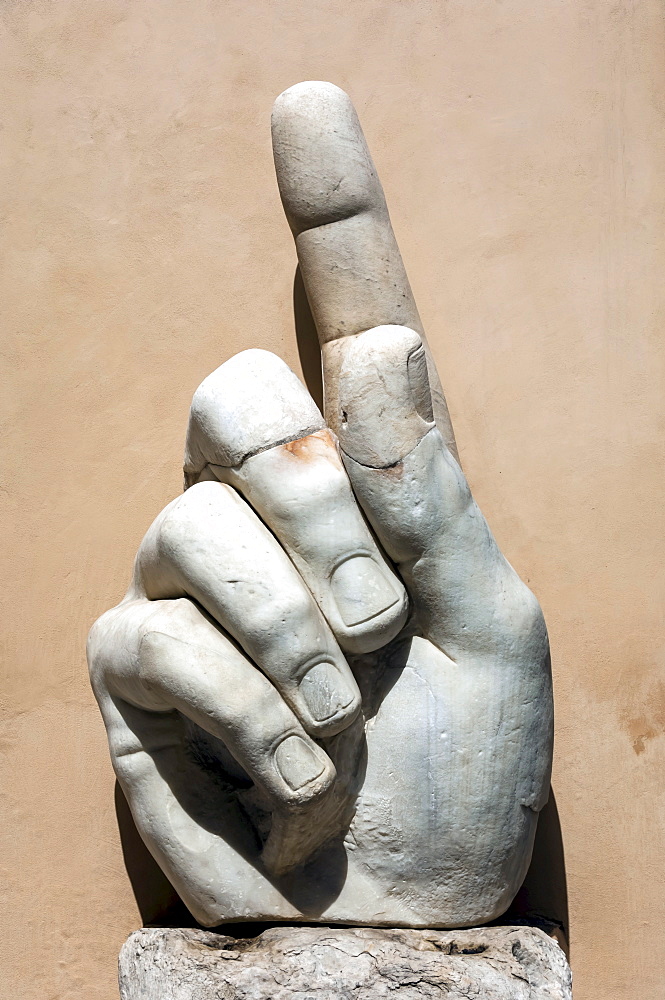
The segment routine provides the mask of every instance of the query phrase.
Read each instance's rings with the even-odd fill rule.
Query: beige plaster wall
[[[188,401],[199,380],[235,351],[251,345],[272,349],[297,367],[291,300],[295,254],[279,208],[270,155],[268,119],[272,98],[300,78],[331,79],[353,94],[388,194],[396,230],[447,390],[463,460],[473,487],[507,555],[538,593],[552,632],[557,718],[555,785],[565,852],[577,1000],[657,1000],[663,996],[665,686],[663,468],[665,343],[663,338],[664,8],[660,0],[202,0],[6,0],[2,7],[3,372],[2,598],[5,624],[0,810],[2,816],[0,993],[16,1000],[112,1000],[117,948],[140,920],[120,848],[104,734],[84,673],[84,638],[93,619],[121,596],[141,533],[181,486],[180,463]]]

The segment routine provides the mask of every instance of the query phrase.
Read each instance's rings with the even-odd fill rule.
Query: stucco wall
[[[152,518],[181,488],[180,464],[189,398],[200,380],[229,355],[249,345],[270,348],[298,368],[291,300],[295,253],[279,207],[270,154],[268,113],[274,96],[299,79],[330,79],[353,94],[387,192],[397,234],[445,384],[467,476],[505,552],[542,600],[553,645],[557,724],[554,782],[565,851],[572,957],[579,1000],[659,1000],[663,994],[665,689],[663,459],[665,412],[663,141],[665,7],[657,0],[431,0],[249,0],[202,2],[135,0],[7,0],[2,9],[3,337],[5,364],[2,512],[4,657],[1,796],[2,992],[16,1000],[112,1000],[118,947],[140,920],[121,852],[104,732],[85,678],[84,641],[88,626],[123,593],[136,547]]]

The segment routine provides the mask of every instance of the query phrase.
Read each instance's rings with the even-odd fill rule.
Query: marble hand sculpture
[[[273,353],[250,349],[230,359],[206,379],[194,394],[187,435],[184,492],[157,517],[139,548],[129,593],[91,630],[88,651],[92,682],[107,729],[113,765],[145,843],[196,918],[207,927],[228,921],[295,921],[424,927],[459,927],[491,921],[508,907],[528,868],[539,810],[547,800],[551,762],[552,708],[548,639],[539,604],[500,552],[460,470],[446,405],[390,224],[385,199],[354,110],[346,94],[328,83],[303,83],[279,96],[273,112],[273,142],[278,181],[321,346],[325,388],[325,419],[298,378]]]

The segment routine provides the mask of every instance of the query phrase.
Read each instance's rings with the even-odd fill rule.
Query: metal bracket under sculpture
[[[552,739],[552,700],[547,632],[537,600],[502,556],[459,467],[447,408],[394,237],[383,193],[354,110],[346,94],[330,84],[306,82],[279,96],[273,114],[273,142],[278,181],[321,346],[325,385],[325,418],[297,377],[272,353],[251,349],[231,358],[202,383],[192,402],[185,457],[185,492],[159,515],[141,543],[128,596],[94,625],[88,642],[92,682],[108,732],[112,761],[142,838],[193,914],[204,926],[247,920],[454,928],[488,922],[506,911],[529,865],[538,813],[548,796]]]

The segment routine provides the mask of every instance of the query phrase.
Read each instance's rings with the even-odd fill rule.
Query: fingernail
[[[409,354],[407,360],[407,370],[410,389],[416,411],[423,420],[432,423],[433,417],[432,402],[425,350],[423,344]]]
[[[314,721],[324,722],[347,708],[354,702],[357,693],[338,667],[328,662],[321,662],[313,666],[305,675],[300,684],[300,690]]]
[[[279,744],[274,755],[275,763],[281,776],[294,792],[318,778],[325,770],[325,764],[312,747],[307,744],[301,737],[294,735],[288,737]]]
[[[332,592],[341,617],[345,625],[349,627],[363,623],[375,617],[394,605],[399,600],[399,596],[390,581],[373,559],[367,556],[355,556],[340,564],[334,572],[331,581]]]

